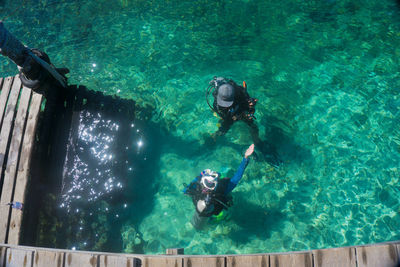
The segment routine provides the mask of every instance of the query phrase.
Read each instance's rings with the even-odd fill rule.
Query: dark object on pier
[[[20,72],[20,78],[23,85],[34,90],[38,89],[43,84],[48,81],[50,77],[63,88],[67,88],[67,79],[65,76],[70,70],[63,68],[56,68],[51,64],[50,59],[46,53],[37,49],[32,49],[25,46],[6,29],[0,20],[0,53],[5,56],[10,58],[15,63],[16,63]]]

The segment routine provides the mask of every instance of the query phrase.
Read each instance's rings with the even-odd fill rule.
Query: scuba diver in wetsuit
[[[252,144],[246,151],[243,159],[238,169],[232,178],[221,178],[220,173],[207,169],[201,172],[183,191],[183,192],[191,197],[196,210],[191,222],[195,228],[199,229],[203,226],[207,219],[213,215],[217,216],[221,213],[223,209],[228,209],[232,204],[232,198],[230,193],[237,185],[242,177],[246,167],[249,162],[249,157],[254,151],[254,144]]]
[[[258,100],[249,96],[246,83],[244,81],[241,87],[232,80],[221,77],[214,77],[209,83],[209,87],[207,88],[206,97],[207,103],[216,116],[217,113],[220,118],[218,131],[210,136],[214,142],[217,136],[221,136],[227,133],[231,126],[237,121],[244,121],[250,128],[250,132],[254,143],[268,158],[269,163],[274,166],[278,166],[281,162],[274,146],[261,140],[259,136],[259,130],[255,122],[255,107]],[[213,106],[211,106],[208,100],[208,96],[211,91],[214,98]]]
[[[213,107],[208,103],[211,109],[220,116],[219,128],[217,132],[212,135],[213,140],[217,136],[221,136],[227,133],[233,123],[240,120],[245,122],[250,127],[250,131],[253,141],[256,145],[260,145],[261,141],[259,137],[259,131],[257,125],[253,122],[256,119],[254,115],[255,111],[255,106],[258,100],[249,96],[246,83],[244,81],[242,86],[237,85],[233,80],[220,77],[214,77],[214,79],[210,81],[210,85],[206,93],[209,94],[210,90],[214,89],[212,94],[214,98]]]

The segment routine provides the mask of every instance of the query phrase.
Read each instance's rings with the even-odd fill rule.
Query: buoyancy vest
[[[225,178],[219,179],[216,188],[212,191],[206,190],[201,183],[201,178],[199,175],[196,180],[189,185],[186,193],[192,197],[192,200],[195,207],[200,216],[204,217],[208,217],[214,215],[218,215],[223,209],[227,209],[229,207],[233,204],[231,194],[225,194],[226,189],[231,178]],[[202,211],[197,210],[197,203],[201,200],[205,201],[207,207]]]

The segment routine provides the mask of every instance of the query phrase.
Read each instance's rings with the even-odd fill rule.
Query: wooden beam
[[[6,262],[5,267],[13,267],[17,266],[32,267],[33,261],[33,255],[34,251],[32,250],[21,249],[15,248],[7,248],[6,257]]]
[[[17,201],[23,203],[25,202],[25,195],[30,169],[31,155],[33,150],[36,134],[36,130],[40,112],[43,96],[37,93],[33,93],[31,102],[26,126],[24,135],[19,166],[18,164],[18,169],[14,194],[13,201]],[[22,212],[18,210],[12,209],[11,214],[10,225],[8,237],[8,242],[11,244],[19,244],[20,230],[22,219]]]
[[[7,248],[5,247],[0,247],[0,266],[5,266],[6,252]]]
[[[221,256],[223,257],[196,257],[184,258],[184,266],[188,266],[205,267],[224,267],[225,265],[225,257]]]
[[[15,79],[13,83],[5,111],[3,122],[1,129],[0,136],[0,175],[2,178],[3,172],[2,167],[4,163],[5,158],[5,154],[9,143],[9,139],[11,132],[13,122],[15,113],[16,106],[19,94],[21,87],[21,82],[19,79]],[[1,243],[1,238],[0,241]]]
[[[76,252],[72,252],[72,251],[65,254],[65,262],[64,266],[67,267],[77,267],[75,266],[84,267],[97,267],[97,264],[99,255],[88,253]]]
[[[21,83],[20,79],[14,79],[14,80],[6,109],[4,118],[3,123],[0,134],[0,177],[3,177],[4,170],[3,165],[5,160],[5,156],[9,143],[9,139],[11,132],[17,102],[19,94],[21,87]],[[9,207],[5,205],[10,201],[8,199],[12,190],[13,184],[9,188],[10,184],[5,183],[1,191],[0,212],[0,217],[2,218],[7,217],[0,226],[0,242],[6,243],[7,227],[7,223],[4,223],[4,221],[8,220],[9,214]]]
[[[236,266],[245,267],[251,267],[255,266],[260,267],[269,267],[269,255],[264,254],[266,255],[239,255],[227,256],[226,259],[227,263],[226,267],[238,267]]]
[[[183,265],[181,257],[170,257],[172,256],[158,257],[145,256],[141,258],[142,263],[141,267],[178,267],[189,266],[187,265]]]
[[[166,249],[166,254],[169,255],[183,255],[184,253],[184,248],[168,248],[170,249]]]
[[[13,196],[16,174],[23,134],[25,126],[28,108],[29,103],[31,95],[31,90],[23,87],[17,113],[14,125],[7,162],[3,185],[0,203],[4,205],[0,205],[0,214],[3,214],[0,217],[0,228],[9,228],[9,214],[11,207],[5,204],[13,201]],[[14,210],[17,212],[22,213],[22,210]],[[7,234],[5,239],[7,243]]]
[[[317,267],[331,266],[332,267],[356,267],[356,256],[354,247],[347,247],[345,248],[337,248],[318,250],[313,251],[314,257],[314,266]]]
[[[114,267],[112,266],[134,267],[141,266],[137,264],[136,265],[137,260],[136,258],[128,257],[124,255],[117,255],[119,256],[113,255],[100,255],[99,262],[99,267]]]
[[[33,267],[41,267],[48,266],[61,267],[63,266],[64,258],[64,253],[62,252],[51,251],[37,250],[34,255],[33,263]]]
[[[396,248],[396,244],[388,244],[384,245],[376,245],[372,246],[356,247],[356,250],[358,267],[371,267],[375,266],[394,267],[398,267],[400,263],[399,255]]]
[[[295,253],[293,254],[276,254],[270,255],[270,262],[271,266],[275,266],[296,267],[313,267],[312,253]]]
[[[8,77],[4,79],[4,83],[2,84],[2,88],[0,96],[0,126],[2,125],[4,112],[5,112],[7,100],[9,96],[9,94],[13,79],[13,77]]]

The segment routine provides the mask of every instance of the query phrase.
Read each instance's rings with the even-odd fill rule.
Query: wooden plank
[[[3,214],[0,217],[0,229],[7,229],[9,226],[9,214],[11,207],[4,204],[12,202],[12,197],[14,190],[15,181],[19,156],[22,140],[23,133],[26,121],[28,107],[30,99],[31,94],[31,90],[27,88],[23,88],[22,92],[15,121],[11,140],[10,145],[10,149],[8,154],[7,165],[5,173],[3,185],[3,189],[0,200],[0,214]],[[15,212],[21,213],[21,210],[15,210]],[[7,234],[4,240],[7,242]]]
[[[8,145],[12,127],[15,111],[16,106],[21,86],[21,82],[20,79],[14,79],[14,80],[6,109],[4,118],[3,123],[0,134],[0,177],[3,177],[3,166]],[[6,243],[7,224],[2,224],[0,227],[0,243]],[[8,209],[0,209],[0,217],[7,217],[7,221],[9,216]],[[2,190],[1,189],[2,195],[7,192],[12,190],[12,184],[11,188],[5,187],[8,185],[3,185]],[[0,207],[9,207],[5,205],[9,202],[0,202]],[[1,213],[5,211],[7,213]]]
[[[166,254],[169,255],[183,255],[184,253],[184,248],[168,248],[170,249],[166,249]]]
[[[265,254],[266,255],[247,255],[227,256],[226,259],[227,263],[226,267],[239,267],[237,266],[244,267],[251,267],[255,266],[260,267],[269,267],[269,255]]]
[[[8,146],[12,126],[18,98],[21,87],[21,83],[20,79],[14,79],[14,80],[9,97],[5,111],[3,122],[1,129],[0,138],[0,167],[3,166],[4,161],[5,157],[5,153]],[[1,171],[0,174],[2,174]]]
[[[356,248],[356,253],[357,257],[358,267],[371,267],[375,266],[394,267],[398,267],[400,263],[399,256],[396,248],[396,244],[388,244],[386,245],[378,245],[359,247]]]
[[[0,126],[2,125],[4,112],[5,112],[6,106],[7,101],[12,83],[13,79],[13,77],[8,77],[4,79],[4,83],[3,83],[1,92],[0,97]]]
[[[0,247],[0,265],[1,267],[5,265],[6,253],[6,249],[8,248],[4,247]]]
[[[332,267],[356,267],[356,259],[355,248],[348,247],[346,248],[334,248],[330,249],[318,250],[313,251],[314,257],[314,266],[317,267],[331,266]]]
[[[32,260],[34,251],[32,250],[21,249],[15,248],[7,248],[6,257],[6,262],[5,267],[17,267],[15,266],[31,267],[33,262]]]
[[[65,255],[65,267],[77,267],[75,266],[84,267],[97,267],[98,257],[98,255],[87,253],[67,252]]]
[[[270,255],[270,262],[271,266],[275,266],[296,267],[313,267],[312,254],[310,253],[297,253],[293,254],[278,254]]]
[[[178,267],[189,266],[187,265],[182,265],[182,258],[180,257],[172,257],[168,256],[162,257],[153,257],[149,256],[149,257],[146,256],[142,258],[142,267]]]
[[[64,254],[63,252],[51,251],[41,250],[37,250],[34,255],[33,266],[34,267],[41,267],[48,266],[57,267],[61,267],[63,266]]]
[[[203,267],[224,267],[225,265],[225,257],[191,257],[189,258],[184,258],[184,266]]]
[[[124,256],[126,255],[117,255],[119,256],[113,255],[100,255],[99,261],[99,267],[112,267],[116,266],[131,267],[135,267],[139,265],[135,264],[135,258]]]
[[[25,134],[24,134],[19,166],[18,167],[15,189],[13,201],[17,201],[23,203],[25,202],[25,197],[26,187],[28,180],[30,169],[31,155],[33,150],[36,134],[36,130],[40,112],[43,96],[37,93],[33,93],[26,125]],[[22,212],[18,210],[12,209],[11,214],[10,225],[8,237],[8,244],[19,244],[20,229],[22,220]]]

